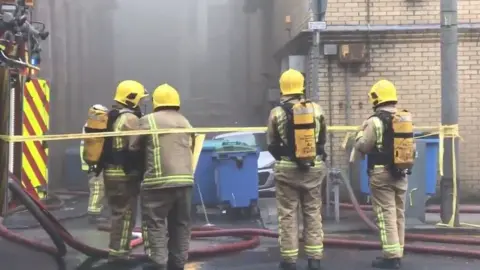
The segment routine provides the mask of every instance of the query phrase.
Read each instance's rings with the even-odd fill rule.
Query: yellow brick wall
[[[367,20],[368,2],[370,11],[370,24],[417,24],[438,23],[440,12],[440,2],[431,0],[410,0],[412,1],[403,0],[329,0],[326,17],[327,23],[339,25],[348,24],[366,24]],[[471,1],[460,0],[458,3],[458,14],[460,22],[478,22],[480,17],[480,0],[469,0]]]
[[[387,43],[380,40],[373,40],[371,47],[370,71],[366,73],[360,72],[350,72],[348,78],[352,101],[350,124],[359,125],[372,111],[366,95],[371,85],[380,78],[390,79],[397,85],[400,102],[399,106],[410,110],[414,113],[416,125],[438,125],[440,121],[441,100],[440,67],[440,45],[438,37],[423,37],[408,41],[392,36]],[[459,121],[461,134],[465,141],[461,143],[459,176],[462,181],[463,196],[476,195],[480,189],[480,149],[480,124],[477,120],[480,113],[480,33],[475,33],[462,36],[459,46],[458,64],[459,74]],[[370,24],[416,24],[439,23],[440,5],[439,1],[370,0]],[[328,100],[327,71],[327,61],[323,58],[320,70],[320,103],[327,113],[327,121],[330,114],[334,125],[345,125],[345,69],[333,60],[332,100]],[[365,0],[329,0],[326,18],[328,24],[345,25],[367,24],[367,5]],[[480,0],[462,1],[458,3],[459,13],[459,22],[468,23],[480,22]],[[334,163],[336,167],[346,167],[347,156],[340,146],[345,134],[334,134]],[[328,103],[332,104],[332,111],[328,111]],[[276,25],[277,37],[280,31]]]

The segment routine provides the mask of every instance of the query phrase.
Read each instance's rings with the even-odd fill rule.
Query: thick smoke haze
[[[97,103],[110,106],[116,85],[120,80],[131,79],[141,81],[151,93],[158,84],[167,82],[179,90],[182,101],[182,111],[195,127],[231,126],[257,126],[265,123],[269,106],[267,101],[268,77],[268,64],[272,56],[268,53],[269,27],[263,11],[245,14],[242,0],[87,0],[52,0],[38,2],[34,18],[45,23],[52,35],[43,45],[41,76],[51,81],[51,134],[80,132],[85,120],[88,107]],[[53,142],[50,147],[50,164],[61,164],[67,148],[77,146],[79,141]],[[61,166],[51,166],[50,179],[61,178]],[[144,104],[147,112],[152,108],[148,99]]]

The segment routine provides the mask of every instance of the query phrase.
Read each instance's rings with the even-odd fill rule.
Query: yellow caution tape
[[[215,127],[211,128],[200,128],[178,129],[137,130],[133,131],[106,132],[100,133],[89,133],[57,134],[51,135],[29,136],[13,135],[15,136],[5,135],[0,135],[0,140],[11,143],[33,141],[50,141],[73,140],[79,140],[91,138],[126,136],[163,134],[182,133],[216,133],[239,132],[264,132],[268,129],[265,127]],[[415,138],[427,137],[433,135],[439,135],[439,173],[443,176],[444,138],[460,138],[458,125],[446,125],[444,126],[423,126],[415,127],[415,131],[429,132],[426,134]],[[358,126],[331,126],[326,128],[328,132],[349,132],[342,143],[344,148],[349,137],[361,128]],[[456,210],[457,184],[456,169],[455,143],[452,144],[453,160],[452,164],[453,176],[453,214]],[[454,227],[454,213],[449,223],[442,225],[450,227]]]
[[[93,133],[83,133],[61,134],[31,136],[13,135],[15,136],[7,135],[0,135],[0,140],[7,142],[16,142],[39,141],[48,141],[71,140],[78,140],[92,138],[127,136],[161,134],[182,133],[204,133],[237,132],[264,132],[268,129],[265,127],[215,127],[211,128],[196,128],[182,129],[178,128],[174,129],[140,130],[111,132]],[[327,128],[327,132],[354,132],[359,130],[359,126],[331,126]],[[426,126],[422,127],[416,127],[416,131],[438,131],[440,127],[432,126]]]

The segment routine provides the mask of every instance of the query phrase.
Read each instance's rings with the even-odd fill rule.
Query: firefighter
[[[144,146],[146,154],[146,168],[140,194],[141,199],[142,225],[145,251],[150,259],[150,263],[143,268],[158,270],[162,269],[177,270],[183,269],[187,261],[190,238],[190,224],[191,196],[193,183],[192,152],[194,141],[194,135],[186,133],[177,133],[175,134],[168,134],[140,136],[132,143],[130,150],[137,151]],[[177,90],[167,84],[162,84],[156,88],[152,94],[153,108],[153,113],[146,115],[140,119],[140,129],[149,130],[172,128],[191,128],[189,121],[179,112],[180,106],[180,98]]]
[[[96,165],[88,165],[83,155],[84,151],[84,140],[81,140],[80,148],[81,158],[81,166],[83,172],[88,175],[89,183],[89,188],[90,192],[87,213],[88,211],[89,219],[90,223],[97,223],[107,221],[101,215],[102,211],[104,207],[104,188],[103,171],[96,171]],[[100,111],[106,113],[108,112],[108,108],[100,104],[95,104],[89,108],[89,112],[94,111]],[[89,128],[87,122],[82,129],[82,133],[86,132],[85,128]]]
[[[323,236],[321,210],[321,185],[327,173],[325,162],[327,156],[324,150],[324,146],[326,139],[326,127],[323,112],[319,105],[304,98],[304,76],[298,71],[290,69],[282,74],[279,81],[280,85],[281,97],[280,105],[271,110],[267,129],[268,150],[276,160],[274,172],[275,178],[277,208],[279,221],[279,234],[280,252],[283,259],[279,267],[286,270],[295,269],[298,255],[298,232],[299,226],[297,217],[299,206],[303,215],[303,235],[305,252],[308,258],[308,269],[315,270],[320,268],[323,255]]]
[[[363,123],[362,130],[357,133],[356,137],[355,150],[368,157],[367,163],[373,209],[376,214],[382,246],[383,256],[375,259],[372,263],[372,267],[383,269],[400,269],[403,254],[405,231],[405,199],[407,188],[407,177],[413,165],[415,149],[413,138],[413,127],[410,112],[396,108],[397,100],[397,92],[393,83],[387,80],[381,80],[373,85],[368,95],[370,102],[373,106],[374,114]],[[404,157],[402,161],[398,159]],[[402,143],[397,145],[398,141]]]
[[[142,157],[137,153],[132,153],[128,151],[129,142],[133,137],[120,136],[106,138],[103,148],[102,161],[104,169],[104,176],[105,192],[111,211],[111,226],[109,250],[109,261],[122,263],[129,258],[131,234],[135,224],[137,205],[137,201],[141,180],[141,173],[143,170]],[[136,81],[128,80],[118,84],[114,98],[115,103],[112,107],[108,114],[107,131],[126,131],[138,129],[138,122],[142,114],[139,106],[142,99],[148,95],[143,85]]]

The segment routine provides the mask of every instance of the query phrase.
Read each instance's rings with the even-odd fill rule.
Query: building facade
[[[311,89],[317,95],[310,95],[323,106],[327,114],[327,122],[333,125],[358,125],[373,112],[368,102],[367,93],[374,82],[383,78],[393,81],[397,85],[400,107],[410,110],[414,113],[416,126],[439,125],[441,113],[441,96],[440,33],[439,29],[440,15],[440,1],[422,0],[330,0],[326,9],[325,18],[327,29],[321,36],[320,56],[317,60],[311,57],[310,45],[313,35],[307,30],[309,22],[318,12],[312,10],[310,0],[275,0],[273,8],[274,12],[273,35],[275,56],[279,62],[289,55],[306,55],[307,77],[312,77],[313,72],[318,72],[318,89]],[[480,124],[475,120],[480,109],[478,104],[480,97],[479,85],[480,81],[480,0],[458,1],[459,42],[458,55],[459,116],[460,133],[463,139],[460,151],[458,174],[461,181],[462,197],[469,197],[477,194],[480,189],[480,169],[477,165],[480,161]],[[332,146],[330,155],[334,166],[346,168],[347,164],[346,151],[341,148],[344,132],[331,135]],[[349,45],[351,57],[340,57],[344,45]],[[319,70],[312,70],[312,61],[319,61]],[[280,65],[276,67],[278,74]]]

